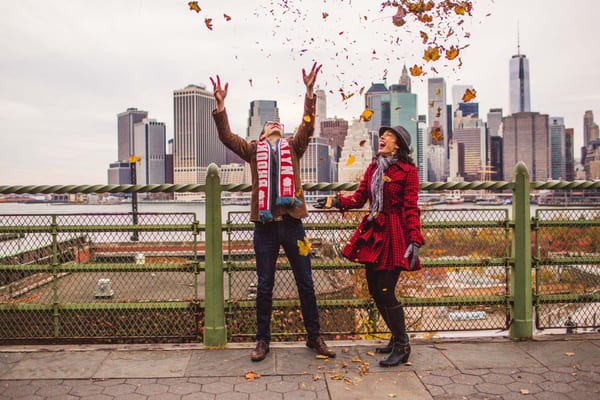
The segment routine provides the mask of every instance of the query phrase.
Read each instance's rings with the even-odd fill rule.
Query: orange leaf
[[[253,371],[249,371],[245,373],[245,378],[248,380],[252,380],[260,378],[260,374],[257,373]]]
[[[211,30],[213,29],[212,20],[212,18],[205,18],[205,24],[208,29]]]
[[[325,19],[330,15],[326,12],[322,12],[322,18]]]
[[[467,88],[465,92],[462,97],[463,102],[467,103],[468,102],[472,100],[476,97],[476,90]]]
[[[456,58],[459,54],[459,49],[454,46],[453,45],[450,49],[446,50],[446,57],[448,60],[452,60]]]
[[[360,120],[366,121],[370,121],[374,113],[373,111],[368,108],[366,108],[362,113],[359,119]]]
[[[355,160],[355,156],[352,154],[350,154],[346,162],[346,166],[352,166],[350,165],[354,164]]]
[[[440,58],[439,49],[436,47],[427,47],[429,48],[425,50],[424,54],[423,59],[428,62],[431,61],[435,61],[439,59]]]
[[[443,137],[442,132],[440,127],[433,127],[431,131],[431,136],[433,140],[438,141],[442,141],[443,139]]]
[[[423,44],[426,44],[428,40],[428,36],[426,32],[420,31],[420,35],[422,39]]]
[[[188,1],[188,5],[190,9],[191,10],[196,11],[198,14],[201,10],[201,8],[199,6],[197,1],[190,1],[189,3]]]
[[[423,72],[422,67],[415,64],[414,66],[409,68],[409,70],[412,76],[420,76],[422,73]]]

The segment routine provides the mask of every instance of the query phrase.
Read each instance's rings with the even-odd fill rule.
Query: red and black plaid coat
[[[420,245],[424,245],[425,241],[421,231],[420,211],[418,204],[419,181],[417,168],[412,165],[398,161],[387,169],[384,174],[383,199],[383,208],[380,214],[372,221],[368,221],[366,215],[343,249],[342,254],[351,261],[362,263],[373,263],[375,270],[389,270],[395,268],[409,269],[409,262],[404,256],[407,247],[410,242],[414,242]],[[362,208],[368,200],[372,202],[371,184],[373,175],[378,166],[375,161],[369,165],[357,190],[351,195],[339,197],[341,210]],[[419,260],[413,270],[422,269]]]

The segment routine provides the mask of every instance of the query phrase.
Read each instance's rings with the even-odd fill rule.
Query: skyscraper
[[[564,180],[566,176],[565,143],[566,136],[565,131],[564,118],[560,117],[550,117],[550,125],[551,151],[551,178],[555,180]]]
[[[389,126],[390,122],[390,107],[389,92],[385,84],[386,83],[373,83],[365,94],[365,101],[366,107],[373,111],[373,116],[367,123],[367,129],[372,132],[378,131],[379,127],[384,126]]]
[[[465,181],[472,181],[481,180],[481,171],[485,169],[486,158],[485,135],[485,127],[481,119],[469,115],[463,117],[462,113],[459,109],[455,114],[454,125],[454,137],[453,141],[462,146],[461,154],[462,158],[458,168]],[[454,178],[454,176],[449,177]]]
[[[509,64],[509,82],[510,104],[510,113],[513,114],[519,112],[527,112],[531,111],[530,96],[529,62],[525,55],[518,53],[517,55],[513,55]]]
[[[316,101],[315,127],[314,137],[321,137],[321,122],[325,121],[327,118],[326,96],[326,92],[322,89],[317,88],[315,91]]]
[[[551,177],[550,152],[551,146],[548,116],[537,112],[524,112],[513,114],[502,119],[503,129],[503,155],[504,159],[503,163],[504,171],[503,175],[505,180],[512,179],[515,165],[520,161],[524,162],[528,169],[531,181],[544,181]]]
[[[257,140],[259,137],[264,125],[267,121],[280,121],[278,105],[276,101],[272,100],[255,100],[250,103],[250,106],[247,129],[247,140]]]
[[[390,86],[389,90],[390,106],[390,126],[401,125],[408,131],[411,137],[411,147],[416,151],[417,143],[417,131],[415,122],[417,117],[417,94],[406,92],[406,86],[402,84],[395,84]],[[409,83],[407,87],[411,87]]]
[[[428,149],[427,154],[436,157],[435,163],[432,161],[428,167],[430,172],[429,179],[431,181],[444,180],[448,175],[448,142],[449,138],[448,123],[446,85],[443,78],[428,78],[428,133],[428,138],[429,142],[425,145],[441,146],[441,149]]]
[[[353,120],[351,125],[348,130],[341,153],[338,166],[338,178],[340,182],[359,182],[363,176],[365,170],[373,158],[373,153],[369,137],[369,132],[365,121],[359,120]]]
[[[146,118],[141,122],[134,125],[134,133],[135,141],[134,154],[140,157],[136,170],[136,180],[137,184],[161,184],[166,183],[166,129],[164,123],[151,119]]]
[[[174,184],[204,184],[206,180],[207,167],[214,162],[218,167],[226,162],[225,147],[219,140],[212,113],[217,104],[212,92],[206,90],[205,86],[190,85],[174,91],[174,147],[173,151],[174,173]],[[178,193],[176,197],[198,197],[202,197],[195,194]]]
[[[135,140],[134,139],[134,125],[141,122],[148,117],[148,112],[140,110],[136,108],[129,108],[124,112],[117,114],[118,120],[117,122],[118,126],[118,161],[128,161],[130,156],[134,153]]]

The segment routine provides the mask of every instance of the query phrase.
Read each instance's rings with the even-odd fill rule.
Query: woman
[[[379,133],[378,155],[368,167],[358,188],[353,194],[345,196],[339,195],[318,200],[315,208],[325,208],[336,207],[342,211],[350,209],[361,209],[369,199],[370,205],[369,214],[365,216],[341,252],[349,260],[365,264],[368,289],[378,309],[392,334],[390,341],[387,346],[375,349],[381,353],[390,353],[386,359],[380,361],[380,366],[395,366],[408,360],[410,353],[410,347],[405,322],[403,306],[398,301],[395,295],[395,290],[401,270],[421,270],[417,249],[425,243],[421,230],[420,211],[417,204],[419,187],[418,171],[410,155],[410,134],[401,126],[381,127]]]

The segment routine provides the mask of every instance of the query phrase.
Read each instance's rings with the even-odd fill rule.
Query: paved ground
[[[319,359],[301,343],[275,343],[265,361],[257,363],[250,362],[250,345],[230,345],[225,349],[214,350],[195,345],[39,346],[0,346],[0,400],[27,399],[144,400],[148,399],[175,400],[260,400],[317,399],[321,400],[410,399],[460,400],[465,399],[574,399],[591,400],[600,398],[600,335],[596,334],[538,336],[532,341],[515,342],[505,338],[490,338],[413,341],[413,353],[408,364],[388,369],[379,368],[378,361],[382,356],[373,352],[377,342],[328,342],[338,352],[336,359]]]

